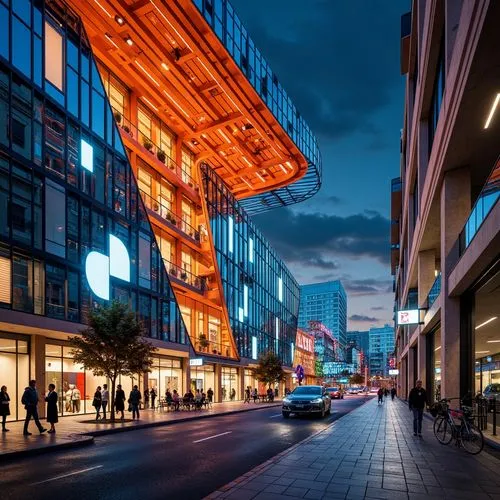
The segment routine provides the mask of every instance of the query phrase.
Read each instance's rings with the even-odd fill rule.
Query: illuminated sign
[[[421,317],[421,313],[425,311],[417,308],[412,310],[401,310],[397,312],[397,326],[405,325],[422,324]]]
[[[303,332],[299,330],[297,330],[296,340],[297,346],[297,348],[311,353],[314,353],[314,338],[310,335],[308,335]]]
[[[256,336],[252,336],[252,357],[253,359],[257,359],[257,338]]]
[[[97,251],[92,251],[87,255],[85,263],[85,269],[87,280],[91,289],[96,296],[105,300],[109,300],[110,292],[110,276],[112,276],[130,283],[130,260],[128,252],[122,241],[115,236],[110,234],[109,237],[109,257]]]
[[[390,369],[389,371],[389,375],[393,376],[395,375],[399,375],[399,369]]]
[[[203,358],[194,358],[189,360],[189,366],[203,366]]]

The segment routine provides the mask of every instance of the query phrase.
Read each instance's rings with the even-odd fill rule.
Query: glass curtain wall
[[[201,170],[217,261],[223,284],[224,294],[232,328],[240,355],[247,358],[257,359],[260,353],[274,351],[285,365],[292,366],[293,360],[293,346],[296,336],[299,301],[299,287],[296,281],[265,238],[258,230],[219,176],[207,164],[201,164]]]

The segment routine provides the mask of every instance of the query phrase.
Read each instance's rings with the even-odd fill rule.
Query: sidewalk
[[[42,453],[56,449],[92,444],[95,436],[160,426],[170,425],[191,420],[207,418],[223,415],[264,409],[272,407],[281,406],[281,400],[273,403],[253,403],[248,404],[240,402],[214,403],[212,408],[199,411],[167,411],[163,412],[148,410],[141,410],[139,420],[124,422],[117,420],[114,424],[106,423],[87,423],[94,418],[96,414],[87,414],[74,416],[60,417],[59,422],[56,426],[56,434],[39,434],[33,421],[29,424],[32,436],[22,436],[24,421],[8,422],[7,427],[10,431],[6,433],[0,433],[0,461],[12,458]],[[42,425],[49,427],[45,420],[41,420]],[[132,415],[126,411],[125,416],[129,419]]]
[[[500,499],[500,460],[484,452],[475,457],[452,445],[446,446],[440,445],[433,435],[432,421],[423,418],[423,439],[413,437],[412,416],[407,405],[398,400],[393,402],[389,399],[380,407],[374,399],[336,421],[333,425],[282,453],[208,496],[207,499],[264,500],[299,498],[320,499],[402,499],[421,500],[449,498]]]

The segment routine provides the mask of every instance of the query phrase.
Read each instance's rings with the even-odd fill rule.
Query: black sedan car
[[[297,387],[283,399],[282,410],[282,414],[284,418],[289,418],[291,413],[298,414],[310,414],[314,413],[323,417],[331,412],[331,399],[329,395],[322,386],[310,385],[312,386],[301,386]]]

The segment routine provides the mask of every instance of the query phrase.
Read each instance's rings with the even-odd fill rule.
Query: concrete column
[[[399,375],[398,384],[399,382],[400,387],[398,387],[398,394],[399,392],[401,398],[406,399],[407,397],[407,370],[406,366],[407,362],[407,357],[403,357],[401,361],[399,369],[400,370]]]
[[[425,307],[428,294],[435,280],[435,250],[432,249],[419,252],[417,259],[418,267],[418,303],[419,307]]]
[[[470,213],[471,206],[470,195],[470,171],[467,167],[446,172],[441,189],[441,268],[442,272],[441,295],[442,304],[441,311],[441,342],[443,347],[440,351],[441,359],[441,385],[442,397],[459,397],[460,387],[460,298],[449,298],[448,285],[448,279],[456,263],[458,254],[452,250],[456,244],[459,235]]]
[[[418,368],[415,364],[414,359],[415,361],[415,356],[414,354],[416,347],[411,347],[409,348],[407,360],[408,358],[408,374],[407,387],[408,393],[414,385],[414,381],[416,378],[417,370]]]
[[[214,382],[215,386],[214,387],[214,401],[217,402],[222,402],[222,383],[221,379],[222,375],[221,365],[217,363],[216,365],[215,363]]]
[[[183,394],[188,391],[188,390],[191,386],[191,373],[189,362],[189,358],[185,359],[183,359],[182,364],[184,369],[183,372],[183,383],[184,387],[182,387],[182,392]],[[205,391],[209,389],[204,387]]]
[[[417,373],[418,379],[422,380],[425,388],[427,372],[426,359],[427,361],[426,352],[426,344],[427,340],[425,335],[420,334],[418,338],[418,368]],[[433,369],[430,366],[429,369]]]

